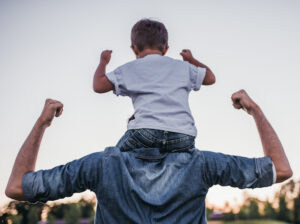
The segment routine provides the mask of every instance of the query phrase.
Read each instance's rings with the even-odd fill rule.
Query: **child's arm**
[[[94,75],[93,84],[93,88],[95,92],[99,93],[103,93],[108,92],[112,90],[114,90],[114,86],[108,79],[105,75],[106,73],[106,67],[110,60],[112,51],[110,50],[106,50],[101,53],[100,63],[98,66]]]
[[[184,49],[180,54],[183,58],[183,60],[189,62],[189,63],[194,65],[198,67],[206,68],[206,74],[202,84],[205,85],[210,85],[214,84],[216,80],[214,75],[212,71],[211,71],[209,67],[203,64],[194,58],[190,50],[186,49]]]

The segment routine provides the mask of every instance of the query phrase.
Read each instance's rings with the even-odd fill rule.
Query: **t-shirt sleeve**
[[[221,153],[207,152],[202,153],[204,159],[203,166],[203,177],[209,188],[210,186],[216,185],[237,187],[242,189],[245,188],[255,188],[271,186],[276,180],[274,180],[274,174],[273,163],[270,157],[252,158],[248,158],[239,156],[235,156],[227,155]]]
[[[49,200],[54,200],[59,199],[70,196],[74,193],[82,192],[88,189],[94,191],[95,191],[100,178],[101,178],[103,152],[97,152],[99,153],[94,153],[77,160],[75,160],[64,165],[61,165],[48,170],[38,170],[40,171],[26,173],[23,177],[22,184],[23,194],[26,199],[30,202],[36,202],[38,201],[45,202]]]
[[[198,91],[200,88],[202,84],[206,74],[206,68],[198,67],[195,66],[191,64],[189,64],[190,79],[191,83],[191,89],[195,91]]]
[[[125,84],[123,75],[122,74],[122,68],[120,67],[113,71],[106,74],[106,76],[109,80],[114,86],[115,87],[114,94],[118,95],[117,96],[121,95],[122,96],[126,96],[128,95],[127,91],[128,92]]]

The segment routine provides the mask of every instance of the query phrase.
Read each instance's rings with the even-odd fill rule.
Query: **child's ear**
[[[133,51],[136,56],[139,54],[137,53],[139,53],[137,48],[135,47],[137,46],[131,45],[130,47]]]
[[[162,55],[165,55],[167,52],[169,48],[168,44],[164,49],[162,53]]]

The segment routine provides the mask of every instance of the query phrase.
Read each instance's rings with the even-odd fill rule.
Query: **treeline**
[[[85,223],[94,223],[94,218],[95,212],[94,208],[96,203],[95,200],[89,201],[82,199],[76,203],[56,204],[51,206],[47,204],[39,203],[31,204],[27,202],[12,201],[5,207],[4,212],[0,217],[0,223],[2,224],[6,223],[21,224],[35,224],[42,220],[42,214],[45,213],[47,217],[47,224],[55,224],[56,222],[68,224]]]
[[[280,190],[275,195],[273,201],[262,201],[256,198],[246,196],[243,204],[240,208],[238,213],[234,213],[232,209],[228,212],[222,213],[221,219],[225,221],[243,220],[260,219],[270,219],[283,221],[287,222],[291,222],[296,224],[300,224],[300,181],[289,180],[289,182],[281,186]],[[207,213],[208,219],[212,217],[213,209],[208,208]],[[225,206],[224,210],[230,210],[228,202]]]

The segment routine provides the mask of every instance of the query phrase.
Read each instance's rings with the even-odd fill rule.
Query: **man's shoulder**
[[[110,146],[112,147],[107,147],[102,151],[95,152],[87,155],[79,159],[74,160],[83,160],[90,161],[92,163],[93,160],[97,161],[101,160],[106,157],[108,157],[114,155],[120,154],[120,152],[119,148]]]

